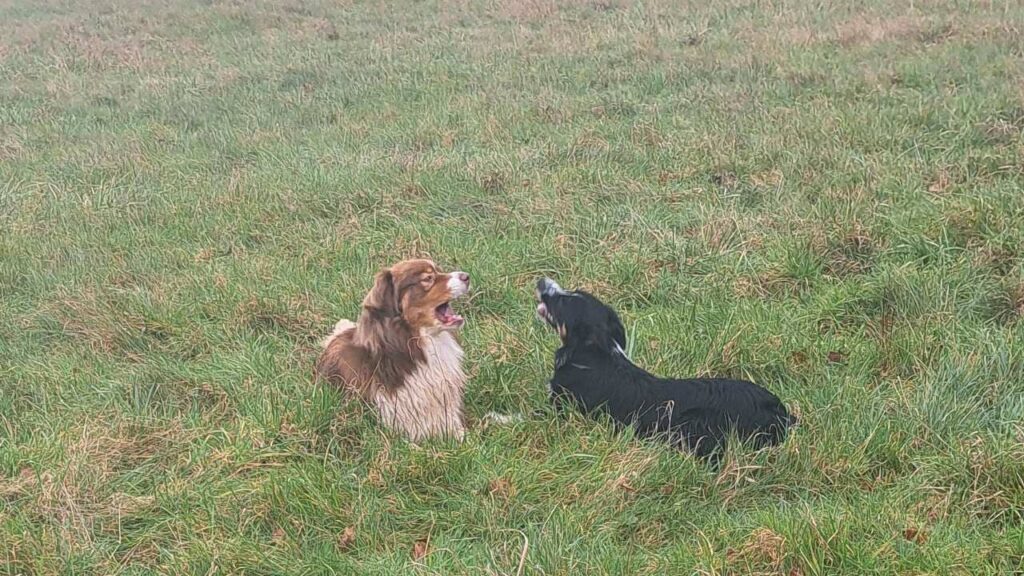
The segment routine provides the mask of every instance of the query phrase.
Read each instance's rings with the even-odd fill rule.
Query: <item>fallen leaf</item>
[[[412,553],[412,559],[418,561],[425,557],[428,553],[428,540],[424,539],[416,541],[413,546]]]
[[[285,536],[285,531],[280,527],[276,527],[272,532],[271,538],[273,542],[278,543],[284,540]]]
[[[839,363],[845,361],[845,356],[843,353],[835,351],[830,351],[827,356],[828,361],[831,363]]]
[[[947,190],[950,184],[949,177],[946,171],[942,170],[937,177],[928,187],[928,192],[935,194],[941,194]]]
[[[338,548],[343,551],[350,549],[355,540],[355,530],[354,526],[347,526],[342,532],[337,541]]]
[[[675,489],[674,485],[668,484],[664,485],[660,488],[660,490],[661,494],[665,495],[669,495],[673,494]]]
[[[927,539],[927,535],[925,531],[913,527],[909,527],[904,530],[903,535],[906,540],[919,544],[923,544]]]

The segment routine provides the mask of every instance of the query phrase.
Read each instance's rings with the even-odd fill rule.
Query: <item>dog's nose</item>
[[[470,277],[468,273],[463,272],[459,272],[458,275],[459,280],[467,284],[470,282]]]
[[[553,280],[546,277],[541,277],[537,283],[537,288],[538,292],[544,295],[550,295],[559,294],[563,292],[560,286]]]

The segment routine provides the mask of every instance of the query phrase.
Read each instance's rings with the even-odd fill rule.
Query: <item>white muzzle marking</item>
[[[451,293],[453,299],[465,295],[469,290],[469,283],[465,281],[461,280],[462,272],[460,271],[453,271],[450,275],[447,285]]]

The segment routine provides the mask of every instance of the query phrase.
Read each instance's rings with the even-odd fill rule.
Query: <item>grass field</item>
[[[0,574],[786,574],[1021,574],[1024,561],[1024,5],[1009,0],[827,1],[426,0],[410,2],[0,0]],[[555,417],[547,407],[546,384],[557,339],[533,319],[532,282],[540,273],[594,292],[621,310],[634,360],[658,374],[747,376],[770,388],[801,416],[801,426],[783,448],[760,453],[733,450],[717,472],[660,446],[615,435],[605,423]],[[475,293],[462,304],[471,430],[464,444],[437,442],[413,446],[377,428],[370,414],[310,380],[318,341],[339,317],[354,317],[376,269],[415,255],[473,274]],[[479,419],[488,411],[537,413],[518,425],[483,427]]]

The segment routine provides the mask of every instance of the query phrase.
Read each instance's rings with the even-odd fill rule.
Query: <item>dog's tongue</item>
[[[463,318],[459,315],[455,314],[449,304],[447,303],[438,308],[438,314],[442,322],[446,325],[451,325],[463,322]]]

